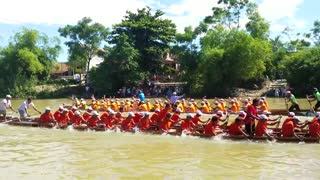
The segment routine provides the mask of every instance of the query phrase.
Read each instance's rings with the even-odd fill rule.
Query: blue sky
[[[204,17],[211,14],[211,8],[215,6],[218,0],[117,0],[115,1],[97,0],[29,0],[7,0],[1,2],[0,21],[0,47],[6,46],[10,37],[21,30],[22,27],[31,28],[47,34],[50,37],[59,36],[57,29],[67,24],[76,24],[78,20],[85,16],[91,17],[95,21],[103,24],[109,28],[114,24],[120,22],[125,14],[126,10],[134,11],[139,8],[149,6],[153,9],[160,9],[166,13],[165,17],[171,19],[177,25],[178,31],[182,31],[185,26],[191,25],[195,27]],[[320,12],[318,9],[320,6],[320,0],[253,0],[258,4],[260,14],[269,21],[271,28],[271,32],[273,36],[279,34],[287,25],[292,30],[292,34],[299,32],[308,32],[312,27],[314,21],[320,18]],[[67,49],[63,45],[63,51],[57,61],[67,61]],[[241,23],[244,25],[246,21],[244,18]]]

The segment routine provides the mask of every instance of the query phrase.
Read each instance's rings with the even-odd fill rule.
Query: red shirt
[[[194,125],[198,125],[198,123],[200,119],[199,117],[201,117],[196,115],[192,120],[192,121]]]
[[[267,129],[267,126],[268,124],[266,120],[259,120],[257,125],[256,128],[255,132],[255,136],[261,137],[262,136],[266,133]]]
[[[315,117],[311,122],[310,124],[312,124],[316,122],[318,122],[318,117]]]
[[[316,121],[316,122],[311,123],[309,126],[309,131],[311,135],[311,137],[318,138],[319,138],[320,132],[320,123]]]
[[[257,109],[254,105],[250,105],[247,109],[246,113],[247,115],[244,120],[244,123],[247,124],[251,122],[251,124],[254,124],[255,122],[255,118],[251,116],[251,114],[255,116],[259,115],[257,113]]]
[[[158,118],[159,114],[160,113],[155,113],[151,116],[150,121],[150,123],[157,123]]]
[[[172,122],[172,124],[173,124],[177,123],[180,118],[178,113],[174,113],[171,118]]]
[[[139,127],[140,129],[144,131],[145,130],[149,129],[150,125],[150,119],[148,118],[143,118],[140,120]]]
[[[135,124],[138,124],[140,120],[142,117],[143,116],[139,114],[141,113],[135,113],[135,117],[133,119]]]
[[[117,125],[117,120],[115,116],[110,116],[103,121],[103,122],[106,126],[108,128],[113,128],[116,123]]]
[[[54,118],[51,112],[49,113],[43,113],[40,117],[40,122],[43,123],[51,123]]]
[[[284,137],[290,137],[294,136],[294,132],[296,125],[293,121],[288,121],[285,123],[283,123],[282,128],[282,133]]]
[[[208,135],[212,135],[215,134],[215,129],[217,128],[218,124],[218,122],[215,122],[211,121],[210,123],[206,125],[204,129],[204,133]]]
[[[109,114],[108,112],[104,112],[100,117],[100,118],[102,121],[107,118],[108,118]]]
[[[69,119],[68,114],[62,114],[55,120],[57,121],[59,125],[67,125]]]
[[[89,127],[96,127],[97,125],[97,121],[99,120],[98,116],[92,116],[88,119],[87,123]]]
[[[86,112],[82,115],[86,122],[87,121],[88,121],[91,116],[91,112]]]
[[[191,130],[194,125],[192,121],[191,120],[187,121],[186,120],[182,122],[181,125],[181,129],[187,131],[191,131]]]
[[[83,123],[85,121],[83,117],[80,115],[76,116],[74,116],[71,120],[71,121],[74,125],[78,125],[78,126],[82,124],[80,123]]]
[[[74,117],[74,113],[71,109],[68,113],[69,118],[72,119]]]
[[[53,115],[55,119],[58,119],[59,117],[62,113],[62,111],[61,110],[57,110]]]
[[[166,131],[170,130],[169,129],[168,122],[170,121],[167,119],[162,120],[159,124],[159,125],[161,129],[161,130]]]
[[[133,118],[128,118],[124,119],[121,123],[121,126],[122,130],[126,131],[130,131],[132,128],[132,127],[134,124]]]
[[[156,121],[162,121],[166,116],[169,112],[169,109],[164,109],[159,112],[158,120]]]
[[[229,134],[232,135],[242,135],[241,128],[242,124],[241,126],[241,123],[239,123],[233,122],[229,127]]]

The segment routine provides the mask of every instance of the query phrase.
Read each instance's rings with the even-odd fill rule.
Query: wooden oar
[[[315,111],[312,106],[311,101],[309,99],[308,95],[306,95],[306,98],[309,104],[311,112],[315,113]]]
[[[284,99],[286,107],[286,110],[289,111],[288,108],[288,104],[286,98],[286,96]]]

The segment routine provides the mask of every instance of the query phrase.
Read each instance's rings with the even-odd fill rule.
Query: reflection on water
[[[15,127],[0,125],[0,178],[18,179],[16,178],[31,179],[100,179],[135,178],[148,179],[152,178],[161,179],[210,179],[210,177],[220,178],[224,177],[228,179],[236,178],[269,179],[291,179],[306,178],[316,179],[320,177],[319,154],[320,146],[317,144],[285,144],[273,143],[237,142],[213,139],[209,140],[187,137],[182,137],[136,134],[111,133],[103,132],[80,132],[69,130],[59,130]]]

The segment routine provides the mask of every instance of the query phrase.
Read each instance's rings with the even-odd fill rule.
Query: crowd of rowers
[[[274,119],[269,118],[270,114],[268,110],[268,105],[265,98],[256,98],[251,101],[250,98],[243,100],[234,98],[229,100],[230,106],[225,105],[226,101],[222,99],[216,99],[214,109],[210,106],[209,101],[203,98],[199,107],[192,98],[186,103],[184,99],[174,98],[175,102],[166,99],[163,103],[161,100],[155,100],[153,107],[147,99],[145,102],[135,98],[123,101],[113,98],[98,100],[92,97],[92,103],[88,104],[82,99],[78,100],[74,98],[74,103],[72,107],[68,108],[61,106],[54,113],[50,108],[46,108],[43,114],[35,107],[30,97],[17,108],[21,119],[25,118],[29,114],[28,110],[31,106],[41,115],[38,120],[40,125],[47,126],[54,126],[59,128],[63,128],[71,125],[75,128],[92,128],[115,129],[117,127],[123,131],[131,132],[134,128],[144,132],[169,132],[171,129],[188,134],[196,134],[198,133],[211,136],[226,132],[231,135],[242,135],[248,137],[259,136],[266,136],[272,139],[272,134],[268,130],[268,125],[280,125],[281,116]],[[316,115],[312,122],[307,121],[301,122],[297,116],[291,111],[282,125],[281,134],[284,137],[294,137],[299,138],[296,132],[308,126],[311,137],[320,137],[320,113],[315,113]],[[0,114],[6,115],[6,109],[14,110],[11,105],[11,96],[7,95],[0,103]],[[211,117],[203,122],[203,113],[209,113]],[[231,121],[229,119],[231,113],[236,114],[236,118]],[[239,105],[241,101],[244,105],[242,110]],[[82,114],[82,109],[87,109]],[[105,111],[98,112],[102,109]],[[123,116],[127,113],[127,117]]]
[[[94,107],[94,103],[90,105],[84,113],[80,112],[76,101],[74,106],[69,110],[62,106],[56,111],[52,113],[50,108],[46,108],[45,112],[40,116],[39,123],[43,125],[54,125],[61,128],[71,125],[75,128],[99,128],[112,130],[118,128],[122,131],[131,133],[134,129],[143,132],[151,132],[166,133],[173,129],[177,133],[182,132],[193,135],[198,134],[203,134],[209,136],[214,136],[223,133],[227,133],[233,136],[241,135],[247,137],[259,137],[266,136],[271,139],[274,139],[273,134],[268,131],[268,126],[280,125],[281,116],[271,120],[269,111],[263,111],[259,114],[257,109],[265,99],[254,99],[248,106],[245,111],[241,110],[235,113],[237,117],[231,122],[229,122],[229,115],[228,111],[216,110],[208,120],[202,121],[200,117],[204,115],[200,108],[192,112],[185,111],[187,114],[180,114],[184,112],[179,105],[179,101],[173,105],[168,102],[164,102],[164,107],[155,108],[153,114],[147,111],[139,108],[145,103],[137,101],[132,107],[137,106],[139,111],[128,111],[127,117],[123,117],[123,112],[118,109],[112,109],[112,105],[100,114]],[[281,137],[286,137],[303,138],[296,133],[308,125],[311,137],[320,138],[320,113],[316,113],[316,115],[312,122],[307,121],[301,122],[297,116],[292,112],[290,112],[282,125],[281,132]],[[200,104],[207,104],[208,102],[204,100]],[[110,100],[110,102],[117,102],[117,100]],[[225,101],[215,101],[222,103]],[[192,103],[192,99],[188,104]],[[229,101],[234,101],[234,98]]]

